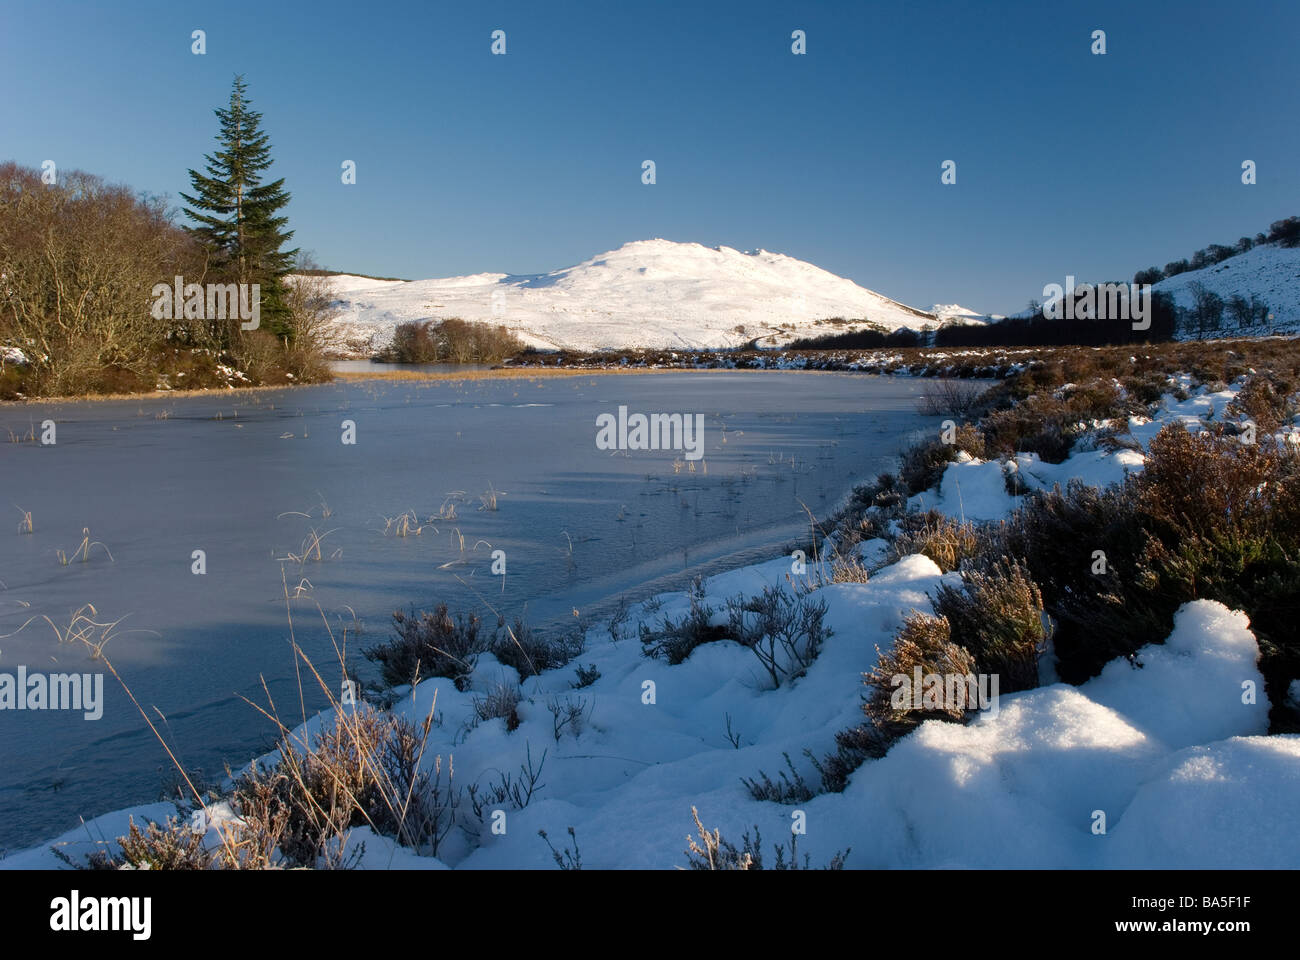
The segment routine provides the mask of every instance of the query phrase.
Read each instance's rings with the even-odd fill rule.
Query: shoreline
[[[231,396],[273,391],[294,390],[344,383],[379,382],[455,382],[473,380],[562,379],[586,376],[613,375],[647,375],[677,373],[773,373],[875,375],[890,375],[877,370],[763,367],[759,368],[683,366],[627,367],[566,367],[530,366],[460,372],[400,370],[375,372],[337,372],[331,379],[302,382],[221,388],[213,387],[128,393],[65,395],[0,401],[0,410],[38,404],[64,404],[213,396]]]
[[[938,379],[1004,380],[1027,367],[1051,363],[1070,363],[1084,356],[1102,356],[1132,365],[1137,356],[1184,369],[1214,356],[1250,353],[1259,361],[1287,351],[1294,338],[1267,336],[1248,338],[1225,338],[1203,341],[1172,341],[1139,345],[1082,346],[1059,345],[956,348],[917,348],[842,350],[781,350],[730,353],[722,351],[631,353],[604,355],[564,351],[491,369],[460,372],[400,369],[371,371],[336,371],[329,380],[229,387],[216,387],[124,393],[47,396],[0,401],[0,410],[26,405],[233,395],[342,383],[374,381],[400,382],[551,378],[565,378],[588,375],[649,374],[676,372],[768,372],[862,374]]]

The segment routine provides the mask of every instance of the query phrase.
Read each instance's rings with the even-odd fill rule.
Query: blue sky
[[[915,306],[954,301],[983,311],[1012,312],[1065,276],[1114,280],[1258,230],[1300,210],[1300,88],[1296,81],[1300,2],[771,3],[763,2],[290,3],[64,2],[8,5],[0,44],[0,159],[84,169],[153,193],[176,195],[213,145],[214,107],[225,104],[234,73],[244,72],[290,190],[295,241],[331,268],[414,278],[492,271],[533,273],[570,265],[631,240],[655,237],[788,253]],[[506,30],[507,55],[490,55],[490,33]],[[1107,55],[1090,54],[1092,30],[1107,31]],[[194,28],[207,31],[207,55],[189,52]],[[957,184],[940,184],[941,162],[957,161]],[[792,55],[790,33],[807,31],[807,55]],[[1256,161],[1258,184],[1241,185],[1241,162]],[[357,162],[357,185],[340,183],[340,163]],[[645,159],[657,164],[657,184],[640,183]]]

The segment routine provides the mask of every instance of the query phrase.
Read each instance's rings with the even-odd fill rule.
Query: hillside
[[[399,322],[454,317],[504,324],[531,345],[543,348],[595,349],[731,347],[757,339],[764,346],[781,346],[800,336],[814,336],[875,326],[885,330],[938,324],[934,314],[906,306],[806,262],[760,249],[752,253],[658,239],[632,242],[571,267],[536,275],[487,274],[406,282],[339,276],[332,279],[340,311],[336,330],[350,353],[368,355],[386,346]]]
[[[1198,282],[1227,302],[1234,296],[1254,297],[1268,305],[1273,318],[1259,326],[1240,328],[1226,309],[1218,335],[1282,333],[1289,334],[1300,331],[1300,247],[1284,247],[1274,243],[1257,245],[1250,250],[1201,269],[1184,272],[1153,284],[1153,291],[1171,294],[1177,307],[1187,309],[1193,306],[1192,284]],[[1182,338],[1194,338],[1195,332],[1184,324]]]

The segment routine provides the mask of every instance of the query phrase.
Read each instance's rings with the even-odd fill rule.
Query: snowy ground
[[[803,750],[822,756],[833,749],[834,732],[860,723],[861,676],[912,610],[931,611],[929,596],[947,578],[928,558],[911,555],[879,570],[868,582],[821,586],[833,634],[804,679],[772,690],[751,651],[727,641],[705,644],[677,667],[643,657],[634,634],[614,641],[603,624],[591,629],[582,663],[598,667],[600,679],[582,690],[570,689],[574,664],[526,682],[521,727],[509,733],[500,719],[472,726],[473,700],[513,673],[488,657],[479,662],[470,692],[460,693],[447,680],[426,680],[395,708],[420,721],[436,693],[440,719],[429,750],[452,756],[460,783],[485,783],[546,751],[542,790],[524,810],[508,810],[505,836],[472,819],[434,858],[416,856],[362,829],[350,841],[365,844],[364,867],[554,868],[539,828],[564,848],[574,827],[585,868],[682,866],[693,805],[707,825],[738,844],[743,831],[759,825],[769,858],[773,841],[788,842],[793,811],[803,811],[808,830],[798,844],[819,865],[849,847],[848,867],[1300,867],[1300,835],[1292,828],[1300,794],[1300,735],[1266,736],[1268,705],[1256,663],[1258,646],[1245,615],[1208,600],[1185,604],[1169,637],[1140,651],[1141,670],[1119,659],[1081,687],[1052,682],[1033,690],[1007,695],[965,726],[929,721],[853,774],[844,793],[820,795],[793,807],[752,800],[740,778],[783,770],[786,752],[810,785],[818,779]],[[972,461],[950,465],[938,492],[919,505],[993,520],[1015,505],[1001,484],[1005,464]],[[1084,450],[1057,466],[1022,457],[1014,466],[1033,484],[1047,485],[1075,475],[1100,485],[1142,468],[1141,452]],[[779,557],[705,580],[706,602],[720,613],[728,596],[757,594],[768,583],[788,588],[789,557]],[[1181,403],[1168,396],[1155,420],[1131,422],[1131,434],[1145,448],[1163,423],[1223,416],[1236,386],[1214,393],[1201,388]],[[101,817],[57,840],[73,856],[125,831],[128,810]],[[555,737],[547,700],[580,697],[590,712],[580,731]],[[672,593],[654,613],[645,604],[633,609],[632,625],[683,615],[690,600]],[[57,866],[47,845],[8,858],[6,867]],[[171,807],[155,804],[129,811],[158,820]],[[1249,680],[1261,694],[1259,703],[1243,703],[1242,687]],[[654,683],[654,704],[645,703],[646,682]],[[877,557],[880,540],[860,548]],[[1283,432],[1300,443],[1294,424]]]
[[[831,327],[814,321],[829,318],[868,321],[888,329],[936,324],[935,315],[908,307],[806,262],[762,250],[751,253],[659,239],[632,242],[574,266],[539,275],[486,274],[405,282],[341,276],[332,279],[341,310],[336,331],[351,349],[370,354],[391,342],[393,331],[400,322],[451,317],[500,323],[517,332],[527,344],[545,348],[596,349],[732,347],[760,337],[764,346],[785,344],[798,337],[851,330],[854,326]],[[964,307],[945,308],[966,314]]]

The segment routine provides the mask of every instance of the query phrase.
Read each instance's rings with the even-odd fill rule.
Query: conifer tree
[[[282,179],[262,184],[263,173],[271,166],[269,137],[260,129],[261,113],[251,110],[243,75],[235,77],[228,107],[214,110],[220,124],[217,151],[206,156],[206,174],[189,170],[194,195],[180,194],[189,205],[184,212],[198,225],[186,228],[212,251],[214,269],[226,280],[245,284],[260,283],[262,327],[280,335],[287,333],[284,278],[290,271],[298,250],[281,250],[294,234],[286,229],[288,218],[277,214],[291,199]]]

